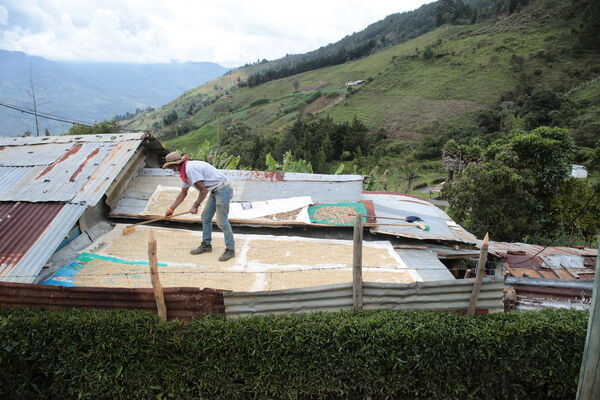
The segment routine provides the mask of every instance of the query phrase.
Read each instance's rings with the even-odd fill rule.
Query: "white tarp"
[[[294,221],[310,223],[310,219],[308,213],[308,206],[313,202],[311,196],[302,196],[261,201],[243,202],[232,202],[230,206],[229,219],[235,219],[239,220],[250,219],[255,219],[276,214],[285,213],[300,209],[303,209],[294,219]],[[141,214],[150,216],[163,215],[165,211],[175,199],[182,189],[178,187],[166,186],[158,185],[150,198]],[[183,212],[190,209],[197,198],[198,191],[191,190],[186,198],[176,211],[176,213]],[[198,220],[205,204],[204,201],[198,214],[194,215],[186,215],[183,219]]]

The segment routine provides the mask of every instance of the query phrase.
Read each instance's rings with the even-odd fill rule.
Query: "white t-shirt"
[[[186,172],[187,182],[183,184],[184,188],[191,186],[195,188],[194,183],[199,181],[203,181],[205,186],[209,191],[220,186],[227,181],[227,179],[222,172],[221,172],[208,163],[203,161],[192,160],[188,160],[186,164]]]

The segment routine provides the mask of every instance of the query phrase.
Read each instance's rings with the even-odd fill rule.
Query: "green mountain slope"
[[[575,122],[582,123],[597,116],[597,99],[592,88],[570,91],[600,75],[600,59],[597,55],[580,49],[577,45],[577,29],[580,25],[582,1],[538,0],[514,14],[467,25],[446,25],[401,44],[388,47],[368,57],[272,81],[253,87],[237,87],[252,73],[272,67],[275,63],[264,63],[241,68],[188,92],[155,112],[141,115],[128,123],[127,128],[151,129],[164,139],[169,147],[190,151],[206,140],[216,144],[217,134],[238,121],[247,124],[254,133],[275,137],[300,117],[307,121],[328,115],[338,122],[347,121],[357,117],[372,131],[383,131],[388,137],[410,141],[420,141],[424,136],[441,132],[450,124],[458,122],[473,123],[477,110],[486,110],[502,101],[520,103],[533,93],[547,88],[579,101],[587,100],[587,110]],[[177,122],[165,128],[165,117],[176,112]],[[364,80],[361,85],[347,87],[346,82]]]

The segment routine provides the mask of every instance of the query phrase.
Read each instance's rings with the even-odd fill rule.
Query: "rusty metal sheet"
[[[156,303],[152,288],[139,288],[135,289],[115,288],[70,287],[0,282],[0,308],[71,309],[75,308],[92,309],[129,309],[144,310],[156,313]],[[207,314],[224,314],[224,308],[222,291],[208,288],[202,289],[196,288],[177,287],[163,289],[167,311],[167,317],[170,321],[174,319],[185,320],[201,317]]]
[[[17,202],[0,202],[0,280],[15,282],[32,282],[55,250],[83,213],[86,208],[82,206],[53,202],[37,203]]]
[[[53,163],[72,147],[72,143],[48,143],[50,144],[23,146],[13,146],[5,147],[0,153],[0,166],[16,167],[35,166],[48,165]]]
[[[76,196],[92,174],[99,166],[102,161],[115,145],[111,143],[75,143],[56,160],[42,169],[36,168],[39,173],[35,175],[29,174],[26,179],[22,179],[0,195],[0,201],[27,201],[34,202],[57,201],[70,202]]]
[[[588,309],[590,308],[593,291],[593,281],[588,281],[568,279],[538,279],[507,277],[506,284],[511,286],[515,289],[517,297],[516,308],[521,310],[530,309],[555,308],[567,308]]]
[[[82,142],[34,145],[26,145],[18,147],[5,147],[9,151],[26,154],[29,149],[35,148],[40,151],[47,147],[55,148],[50,152],[53,156],[46,158],[42,157],[43,165],[27,166],[0,166],[0,201],[27,201],[34,202],[59,201],[90,205],[95,205],[102,197],[117,175],[122,170],[141,144],[141,140],[124,140],[113,143],[103,140],[99,142]],[[51,158],[55,158],[52,162],[47,163]]]
[[[124,168],[135,153],[136,149],[141,145],[141,141],[122,141],[115,144],[106,155],[101,159],[99,163],[89,170],[88,174],[81,173],[85,178],[82,186],[71,202],[79,204],[95,205],[100,200],[121,170]]]
[[[589,248],[561,247],[547,247],[533,244],[499,242],[491,241],[489,245],[489,253],[497,257],[505,260],[505,268],[512,276],[521,277],[559,279],[594,279],[595,268],[590,264],[597,256],[597,249]]]

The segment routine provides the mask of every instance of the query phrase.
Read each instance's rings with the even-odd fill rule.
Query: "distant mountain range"
[[[228,69],[217,64],[208,62],[195,62],[160,64],[94,63],[72,62],[57,62],[19,52],[0,50],[0,103],[8,104],[33,111],[32,86],[35,93],[38,112],[58,116],[62,119],[79,121],[90,124],[149,107],[159,107],[178,97],[183,92],[203,84],[224,74]],[[0,136],[20,135],[29,130],[34,132],[35,126],[33,116],[0,106]],[[47,128],[53,134],[61,133],[69,129],[69,124],[39,118],[41,133]]]

